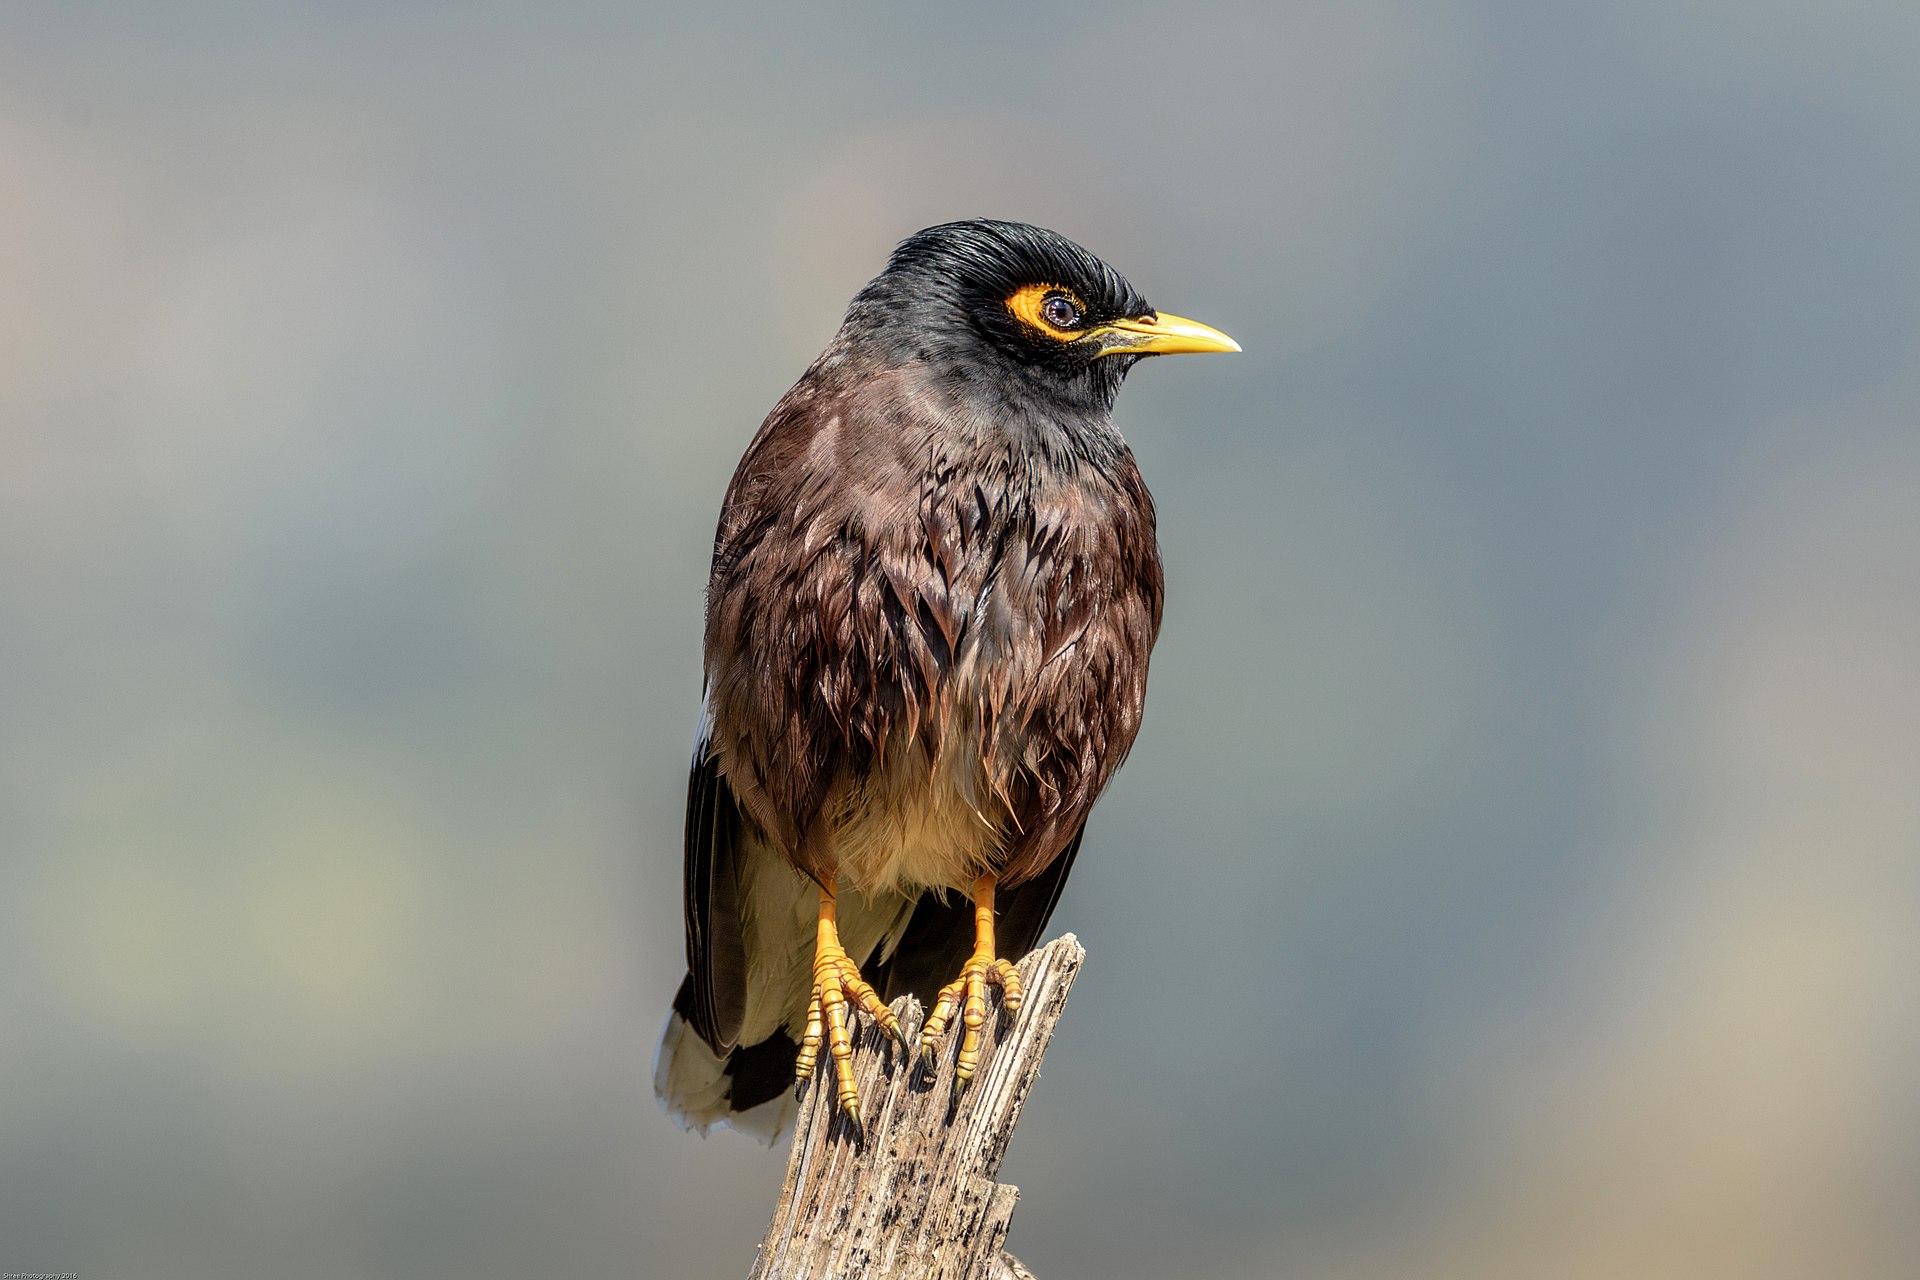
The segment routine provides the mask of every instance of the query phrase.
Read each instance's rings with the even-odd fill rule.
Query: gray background
[[[1286,5],[674,6],[6,4],[0,39],[0,1267],[110,1277],[741,1276],[766,1220],[782,1159],[731,1135],[682,1136],[649,1096],[651,1041],[680,970],[679,807],[697,700],[700,594],[716,502],[743,443],[898,237],[935,220],[985,213],[1052,224],[1112,259],[1159,305],[1224,327],[1247,354],[1145,365],[1119,411],[1158,500],[1171,590],[1142,741],[1099,812],[1058,919],[1092,955],[1007,1168],[1026,1193],[1011,1243],[1042,1277],[1907,1277],[1920,1273],[1920,179],[1920,9],[1910,3],[1686,0],[1587,6],[1323,1]]]

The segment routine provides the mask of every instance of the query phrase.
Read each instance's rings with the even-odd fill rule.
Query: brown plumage
[[[821,881],[838,871],[825,808],[834,788],[869,775],[889,751],[917,745],[933,762],[966,751],[984,779],[982,803],[1013,818],[994,860],[1007,886],[1029,878],[1058,854],[1131,744],[1140,722],[1150,651],[1160,623],[1163,585],[1152,503],[1130,454],[1121,453],[1110,468],[1042,466],[987,423],[977,435],[952,425],[966,409],[946,402],[924,368],[867,372],[831,354],[778,406],[743,460],[725,501],[710,583],[706,637],[715,744],[742,807],[802,870]]]
[[[830,1035],[822,1021],[812,922],[815,885],[839,892],[838,938],[886,998],[909,989],[928,1002],[974,947],[971,908],[948,897],[983,882],[997,917],[1000,952],[1017,957],[1037,941],[1070,867],[1089,811],[1137,735],[1164,592],[1151,497],[1109,414],[1126,367],[1159,349],[1232,349],[1218,334],[1156,313],[1112,270],[1060,236],[1015,224],[971,222],[931,229],[901,245],[886,271],[856,297],[840,334],[769,416],[743,457],[723,501],[708,591],[705,716],[690,787],[686,872],[689,972],[663,1043],[656,1083],[671,1111],[699,1128],[785,1096],[812,986],[811,1046]],[[769,1136],[785,1120],[783,1106],[758,1121]]]

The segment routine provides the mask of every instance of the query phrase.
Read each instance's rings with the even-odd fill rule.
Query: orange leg
[[[802,1083],[811,1079],[824,1041],[833,1064],[837,1102],[850,1118],[858,1120],[858,1095],[853,1076],[849,1003],[856,1004],[898,1042],[904,1039],[897,1017],[859,973],[859,968],[840,943],[837,932],[835,891],[823,885],[820,890],[817,941],[813,968],[814,979],[801,1048],[796,1063],[796,1076]]]
[[[982,1055],[989,986],[1000,986],[1008,1013],[1017,1012],[1023,997],[1021,982],[1011,961],[996,956],[994,925],[994,896],[996,878],[989,873],[976,879],[972,894],[975,906],[976,944],[959,977],[940,991],[922,1030],[922,1049],[933,1053],[956,1012],[960,1014],[964,1029],[956,1069],[956,1081],[963,1086],[974,1076]]]

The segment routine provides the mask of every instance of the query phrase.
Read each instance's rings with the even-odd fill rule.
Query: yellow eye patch
[[[1049,284],[1030,284],[1017,289],[1006,301],[1007,310],[1023,324],[1040,333],[1059,341],[1070,342],[1085,336],[1086,331],[1082,326],[1086,312],[1085,304],[1070,290],[1062,286]],[[1068,318],[1062,303],[1071,308],[1071,320],[1067,323],[1057,322]]]

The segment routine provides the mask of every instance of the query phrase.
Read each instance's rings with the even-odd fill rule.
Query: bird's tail
[[[727,1126],[771,1146],[790,1129],[797,1113],[794,1067],[798,1046],[783,1029],[757,1044],[718,1053],[699,1036],[682,1012],[682,1005],[692,998],[689,978],[668,1016],[655,1057],[654,1088],[664,1110],[680,1127],[703,1135],[714,1126]]]

